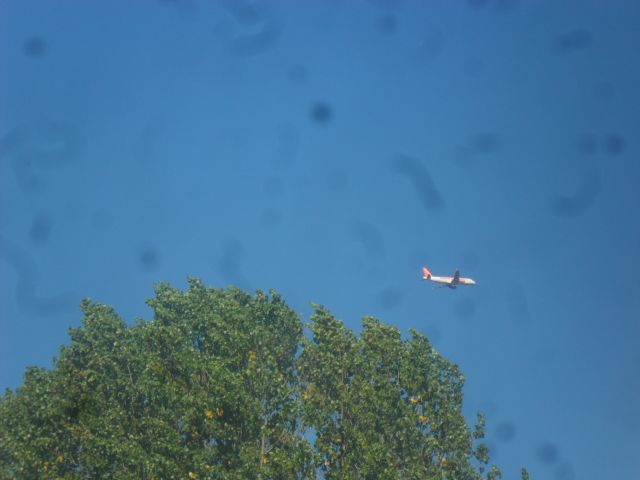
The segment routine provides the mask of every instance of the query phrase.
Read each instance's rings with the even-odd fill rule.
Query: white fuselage
[[[453,277],[431,276],[422,278],[427,279],[437,283],[452,284],[454,279]],[[477,283],[473,279],[460,277],[458,281],[459,284],[468,285],[474,285]]]

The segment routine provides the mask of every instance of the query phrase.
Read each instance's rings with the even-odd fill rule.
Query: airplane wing
[[[453,285],[457,285],[459,283],[460,277],[460,271],[458,270],[456,270],[452,279],[451,282]]]

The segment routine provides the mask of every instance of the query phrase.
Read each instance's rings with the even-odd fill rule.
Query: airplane
[[[460,277],[460,273],[457,269],[452,277],[445,277],[433,276],[430,272],[426,267],[422,267],[423,277],[424,280],[430,280],[434,282],[441,283],[442,285],[432,288],[442,288],[447,287],[452,289],[456,289],[458,285],[475,285],[476,283],[473,279]]]

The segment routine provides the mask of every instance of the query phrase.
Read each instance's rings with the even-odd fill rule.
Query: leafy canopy
[[[488,450],[480,441],[484,435],[484,417],[479,416],[474,430],[469,429],[461,412],[464,378],[457,367],[438,354],[423,335],[411,330],[409,339],[403,339],[397,329],[366,316],[359,339],[325,308],[316,305],[309,326],[311,338],[303,336],[303,323],[276,292],[248,294],[236,288],[222,289],[205,288],[199,280],[191,279],[185,293],[162,283],[156,287],[156,296],[148,302],[154,312],[153,319],[127,326],[110,307],[83,300],[83,326],[70,329],[71,344],[62,347],[53,369],[27,368],[23,385],[0,398],[0,478],[223,479],[498,479],[501,473],[495,466],[487,470]]]

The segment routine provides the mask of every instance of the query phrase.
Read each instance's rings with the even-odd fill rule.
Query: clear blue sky
[[[85,296],[113,306],[128,321],[151,316],[144,303],[158,280],[185,287],[187,275],[199,276],[209,285],[278,290],[306,320],[312,301],[323,304],[357,331],[363,314],[372,314],[406,332],[411,326],[428,334],[445,357],[459,364],[467,377],[465,412],[486,411],[492,455],[510,479],[524,463],[538,480],[634,478],[640,468],[640,241],[640,61],[640,3],[635,1],[539,0],[363,1],[111,0],[107,2],[0,0],[0,387],[16,388],[28,365],[50,366],[70,327],[80,324],[79,300]],[[419,279],[422,263],[441,276],[458,268],[478,281],[476,288],[434,291]]]

